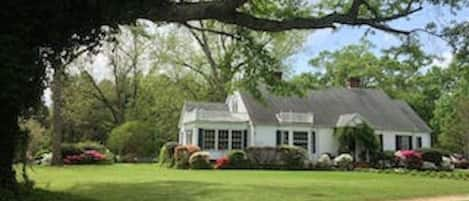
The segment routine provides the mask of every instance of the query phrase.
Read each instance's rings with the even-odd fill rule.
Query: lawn
[[[120,164],[109,166],[70,166],[61,168],[51,167],[34,167],[30,175],[36,182],[37,186],[47,190],[61,192],[98,201],[219,201],[238,201],[242,200],[259,201],[340,201],[393,200],[405,198],[444,195],[469,194],[469,182],[466,181],[386,174],[351,172],[292,171],[246,171],[224,170],[178,170],[161,168],[157,165],[126,165]]]

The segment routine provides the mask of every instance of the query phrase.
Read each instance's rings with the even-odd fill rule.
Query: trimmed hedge
[[[228,165],[224,167],[226,168],[237,169],[247,169],[250,167],[250,163],[247,156],[246,152],[245,152],[241,150],[234,150],[230,152],[229,152],[227,157],[228,159]]]
[[[303,169],[305,161],[307,160],[306,151],[302,148],[290,146],[270,147],[250,147],[246,149],[246,154],[252,168],[263,169]]]

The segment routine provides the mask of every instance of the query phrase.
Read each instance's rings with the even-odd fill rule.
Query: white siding
[[[238,111],[235,112],[242,113],[248,113],[247,108],[244,103],[239,92],[235,92],[235,93],[231,95],[226,99],[226,102],[231,112],[233,108],[237,108]],[[236,106],[233,105],[236,104]]]
[[[315,128],[316,134],[316,141],[317,139],[316,146],[316,157],[319,157],[321,154],[326,153],[330,153],[334,155],[336,155],[338,150],[338,143],[335,137],[334,136],[334,130],[330,128],[317,128],[316,130]]]
[[[422,147],[425,148],[431,147],[431,135],[428,133],[415,133],[409,132],[389,131],[375,131],[376,135],[382,134],[383,136],[383,149],[386,150],[392,150],[392,151],[396,150],[396,135],[409,136],[413,136],[412,143],[413,141],[413,148],[416,148],[417,142],[417,137],[422,137]]]
[[[255,126],[254,141],[254,145],[257,146],[276,146],[276,132],[278,128],[275,126],[264,125],[262,126]]]

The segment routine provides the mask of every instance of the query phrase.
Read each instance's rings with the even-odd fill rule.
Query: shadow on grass
[[[69,193],[57,192],[53,192],[40,189],[35,189],[31,191],[20,191],[19,194],[14,194],[10,192],[0,190],[0,201],[97,201],[97,200],[89,198],[85,198],[81,196],[74,195]]]
[[[77,185],[68,190],[74,194],[80,195],[102,201],[185,201],[208,200],[222,200],[226,201],[253,200],[304,200],[319,201],[328,200],[331,195],[320,193],[318,189],[314,190],[303,187],[292,187],[264,185],[225,185],[222,183],[215,183],[192,181],[159,181],[157,182],[115,184],[117,183],[104,183],[81,185]]]

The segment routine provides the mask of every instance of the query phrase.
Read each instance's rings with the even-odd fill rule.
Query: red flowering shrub
[[[216,160],[216,163],[215,168],[218,169],[223,169],[228,167],[230,163],[230,161],[228,157],[226,156],[224,156]]]
[[[64,164],[88,164],[97,163],[102,161],[106,161],[107,157],[103,154],[95,150],[87,150],[80,154],[69,155],[65,156],[63,160]]]
[[[423,153],[412,150],[404,150],[396,152],[395,157],[396,155],[396,160],[401,162],[406,168],[413,169],[421,169],[423,162],[422,154]]]

